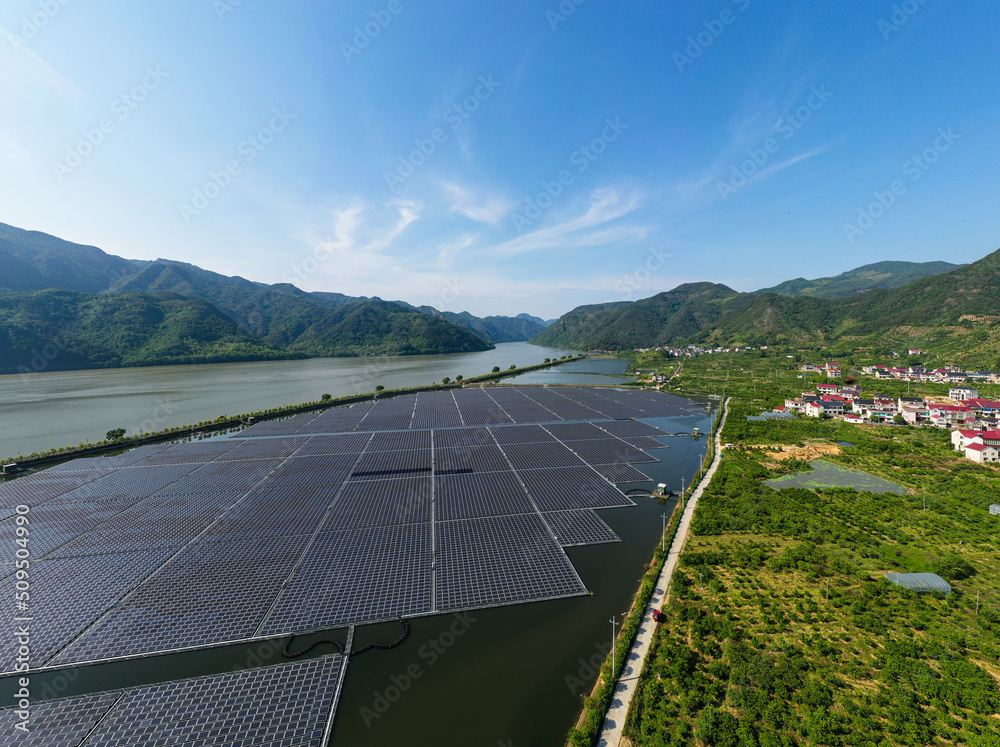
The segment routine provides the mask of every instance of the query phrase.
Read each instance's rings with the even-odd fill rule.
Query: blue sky
[[[130,258],[171,258],[264,282],[293,282],[301,288],[405,300],[478,315],[528,313],[552,318],[580,304],[642,298],[685,282],[707,280],[749,291],[798,276],[819,277],[887,259],[973,261],[999,248],[1000,4],[868,0],[811,4],[782,0],[718,0],[702,3],[567,1],[483,3],[397,0],[349,3],[188,0],[152,4],[104,0],[7,0],[0,13],[0,221],[53,234]]]

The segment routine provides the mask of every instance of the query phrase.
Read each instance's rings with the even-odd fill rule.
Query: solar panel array
[[[80,460],[0,486],[0,509],[30,503],[38,583],[53,580],[33,664],[55,666],[222,644],[252,638],[587,592],[561,547],[618,540],[593,510],[634,505],[613,483],[648,479],[628,464],[655,460],[626,439],[648,439],[662,431],[634,420],[607,420],[611,414],[664,415],[679,408],[676,398],[629,391],[519,387],[423,393],[259,424],[228,440],[140,448],[119,457]],[[13,539],[14,523],[0,518],[0,541]],[[456,416],[463,426],[419,430],[415,423],[454,423]],[[13,567],[0,566],[9,585]]]
[[[291,747],[321,747],[331,714],[342,669],[340,655],[299,662],[94,695],[79,696],[58,701],[32,704],[30,732],[26,734],[13,728],[18,719],[13,709],[5,709],[0,719],[7,728],[0,731],[0,747],[135,747],[153,745],[269,745]]]

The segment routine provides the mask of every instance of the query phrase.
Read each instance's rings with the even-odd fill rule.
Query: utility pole
[[[680,505],[681,511],[683,514],[684,506],[685,482],[683,475],[681,479],[682,483],[682,488],[680,496]]]
[[[663,529],[661,541],[661,552],[665,552],[665,532],[666,520],[668,515],[665,513],[662,514],[663,522]]]
[[[616,648],[615,644],[616,636],[616,627],[617,623],[616,616],[613,616],[610,621],[612,625],[612,637],[611,642],[612,646],[613,664],[611,672],[612,689],[616,678],[615,676],[616,668]]]

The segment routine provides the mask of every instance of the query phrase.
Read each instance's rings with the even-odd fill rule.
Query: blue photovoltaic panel
[[[89,501],[95,498],[104,499],[115,497],[130,497],[143,498],[171,485],[202,466],[198,464],[183,464],[145,467],[139,466],[120,469],[108,475],[87,483],[53,500],[60,503],[79,501]]]
[[[276,460],[257,460],[241,462],[211,462],[200,466],[194,471],[162,489],[162,493],[168,495],[181,495],[189,493],[201,493],[215,491],[231,492],[248,490],[253,487],[278,466],[281,462]],[[145,495],[149,495],[156,490],[151,490]]]
[[[170,557],[171,550],[36,561],[31,567],[31,605],[30,609],[31,623],[31,662],[34,667],[41,667],[63,647]],[[14,631],[16,624],[13,618],[19,615],[11,604],[0,607],[0,622],[6,631]],[[2,673],[14,672],[16,647],[9,647],[2,655]],[[7,598],[14,600],[16,576],[10,576],[1,583]]]
[[[103,476],[111,474],[110,470],[96,470],[92,472],[51,473],[47,471],[21,477],[0,484],[0,507],[14,507],[23,503],[33,507],[69,492]]]
[[[608,434],[592,423],[555,423],[545,425],[544,428],[561,441],[592,439],[608,439]]]
[[[241,640],[252,636],[293,568],[309,538],[304,535],[253,539],[236,542],[204,542],[187,547],[58,655],[53,664],[68,664]]]
[[[0,719],[0,747],[78,747],[86,736],[115,704],[122,698],[122,692],[80,696],[60,701],[32,703],[30,712],[29,731],[26,733],[15,728],[20,719],[13,708],[3,709]]]
[[[515,444],[526,444],[544,442],[555,442],[556,438],[539,425],[514,425],[503,427],[490,428],[500,445]]]
[[[227,440],[216,441],[183,443],[163,449],[144,458],[138,465],[144,467],[148,466],[174,464],[206,463],[215,459],[236,447],[237,443]]]
[[[290,435],[309,425],[317,419],[317,413],[308,412],[295,415],[289,418],[266,420],[255,424],[241,431],[236,437],[241,439],[245,438]]]
[[[552,530],[560,544],[565,547],[583,545],[617,542],[622,541],[618,537],[596,513],[591,510],[570,510],[572,511],[549,512],[543,514],[544,519]]]
[[[360,422],[374,406],[373,402],[357,403],[349,408],[335,408],[327,410],[304,425],[296,432],[300,434],[325,433],[342,433],[353,431]]]
[[[79,458],[46,468],[43,474],[54,475],[63,472],[74,472],[100,470],[111,470],[132,465],[149,458],[162,451],[172,448],[169,444],[150,444],[131,449],[123,454],[111,456],[99,456]]]
[[[572,450],[582,459],[590,464],[634,463],[651,463],[659,461],[639,449],[619,439],[608,438],[579,441],[565,441],[565,445]]]
[[[541,511],[552,511],[585,508],[598,508],[635,505],[624,494],[589,467],[571,467],[567,468],[522,470],[517,471]]]
[[[429,612],[431,584],[431,524],[410,524],[402,526],[381,527],[320,533],[262,627],[260,635],[272,635],[326,628],[353,622],[380,620]]]
[[[612,435],[619,437],[644,436],[657,436],[670,435],[663,431],[648,424],[633,420],[615,420],[597,423],[596,425]]]
[[[295,453],[297,457],[337,454],[360,454],[371,439],[371,434],[363,433],[349,433],[351,434],[323,435],[313,437]]]
[[[128,690],[81,747],[154,747],[170,745],[201,747],[228,745],[235,747],[321,747],[342,670],[342,656],[336,655],[316,659]]]
[[[351,480],[368,480],[401,477],[431,476],[431,449],[418,449],[402,451],[367,452],[358,462],[351,473]]]
[[[327,510],[341,489],[341,483],[282,488],[265,485],[255,489],[222,515],[203,535],[204,540],[215,538],[225,541],[245,540],[259,537],[310,534],[315,531]]]
[[[431,448],[431,431],[402,431],[400,432],[376,433],[372,438],[368,450],[370,452],[399,451]]]
[[[669,448],[668,444],[648,436],[634,436],[632,437],[625,437],[623,440],[636,447],[644,450],[649,449]]]
[[[281,459],[295,454],[307,441],[307,437],[279,437],[275,438],[246,440],[225,453],[217,457],[216,461],[254,460],[265,459]]]
[[[582,465],[582,460],[561,443],[553,442],[551,443],[516,444],[507,444],[503,446],[504,452],[515,469],[526,469],[564,467]]]
[[[538,514],[518,515],[449,521],[437,523],[437,545],[438,563],[436,572],[437,604],[439,611],[498,605],[549,598],[585,594],[586,589],[567,558]]]
[[[434,469],[436,475],[481,472],[508,471],[510,467],[503,453],[495,444],[486,446],[435,449],[434,456]]]
[[[338,454],[323,456],[295,457],[289,459],[274,471],[260,487],[295,487],[307,485],[323,485],[343,482],[350,474],[352,466],[357,462],[358,456],[354,454]]]
[[[606,464],[602,465],[594,465],[594,469],[611,482],[615,483],[636,482],[642,482],[650,480],[651,478],[628,464]]]
[[[523,487],[513,472],[493,472],[478,474],[458,474],[435,478],[435,507],[438,520],[481,517],[534,512],[534,507]]]
[[[347,483],[331,509],[330,515],[323,526],[324,531],[430,522],[431,516],[431,496],[432,482],[429,477],[404,479],[372,480]]]
[[[489,428],[476,427],[478,428],[459,428],[434,431],[434,449],[454,448],[477,446],[496,445]]]

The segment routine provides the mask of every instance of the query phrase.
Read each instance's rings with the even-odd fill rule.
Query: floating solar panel
[[[139,465],[144,467],[149,466],[176,464],[199,464],[209,462],[230,451],[238,445],[234,442],[226,440],[184,443],[161,450],[144,458]]]
[[[284,488],[265,485],[255,489],[222,515],[206,530],[201,539],[205,541],[216,538],[225,541],[245,540],[260,537],[311,534],[319,528],[321,520],[341,490],[341,483]]]
[[[616,420],[596,423],[598,427],[617,437],[652,436],[659,436],[670,435],[665,432],[653,426],[634,420]]]
[[[495,446],[495,441],[489,429],[481,428],[459,428],[435,431],[433,436],[435,449],[483,446]]]
[[[496,445],[435,449],[434,456],[434,470],[436,475],[442,475],[479,472],[506,471],[510,469],[506,457]]]
[[[449,610],[503,605],[512,603],[585,594],[586,588],[545,524],[537,514],[518,515],[449,521],[437,523],[437,550],[438,562],[436,572],[437,606],[439,610]]]
[[[492,472],[479,474],[458,474],[435,478],[435,511],[438,521],[443,520],[535,512],[534,506],[514,472]]]
[[[431,476],[432,458],[430,448],[404,451],[368,452],[362,456],[351,472],[351,480],[365,480],[398,477]]]
[[[238,641],[253,636],[310,538],[300,535],[262,538],[235,542],[204,542],[188,546],[106,614],[53,660],[52,664],[71,664],[189,647]]]
[[[373,452],[396,451],[431,448],[431,431],[402,431],[387,433],[376,433],[372,438],[368,451]]]
[[[161,489],[164,494],[176,495],[217,491],[229,492],[250,490],[281,463],[279,460],[254,460],[241,462],[212,462],[202,465],[182,478]],[[146,495],[150,495],[157,490],[147,488],[142,491]]]
[[[278,459],[285,458],[294,454],[306,443],[306,439],[301,437],[280,437],[276,438],[248,440],[240,443],[230,450],[219,455],[215,461],[226,461],[272,459]]]
[[[119,470],[84,485],[53,500],[58,503],[81,501],[89,501],[95,498],[105,500],[109,498],[120,497],[128,498],[133,497],[137,499],[146,497],[160,490],[179,483],[185,477],[203,465],[196,464],[181,464],[144,467],[132,467]]]
[[[289,418],[266,420],[255,424],[243,430],[238,434],[239,438],[265,437],[279,435],[289,435],[295,433],[315,420],[318,416],[314,411],[295,415]]]
[[[33,703],[31,708],[30,730],[26,733],[14,727],[21,720],[12,708],[0,710],[0,747],[77,747],[117,702],[123,697],[123,693],[102,693],[93,695],[87,695],[54,702]]]
[[[650,463],[658,461],[656,458],[633,446],[621,440],[608,438],[578,441],[565,441],[565,445],[589,464],[630,463]]]
[[[81,747],[134,747],[158,745],[188,745],[195,747],[214,745],[317,747],[322,744],[342,670],[342,657],[336,655],[316,659],[127,690],[84,742]]]
[[[508,444],[503,446],[504,452],[515,469],[527,469],[553,467],[562,467],[582,465],[583,461],[565,446],[557,442],[550,443],[518,444]]]
[[[334,408],[326,410],[299,428],[296,432],[300,434],[323,433],[342,433],[354,430],[375,405],[371,402],[354,404],[347,408]]]
[[[609,481],[614,483],[637,482],[642,482],[650,480],[651,478],[628,464],[605,464],[601,465],[594,465],[594,469]]]
[[[554,469],[519,470],[518,474],[541,511],[551,511],[584,508],[598,508],[635,505],[631,500],[590,467],[570,467]]]
[[[360,434],[349,434],[314,436],[296,452],[296,457],[336,454],[359,454],[372,438],[371,434],[364,433]]]
[[[323,456],[297,457],[289,459],[277,468],[260,487],[294,487],[306,485],[319,485],[339,483],[347,479],[358,460],[357,454],[338,454]]]
[[[554,443],[556,440],[554,436],[539,425],[512,425],[514,426],[491,428],[490,430],[501,445],[512,444],[525,444],[545,442]]]
[[[410,524],[406,525],[320,533],[259,631],[259,635],[274,635],[320,629],[357,621],[383,620],[431,612],[431,524]]]
[[[608,439],[608,433],[591,423],[556,423],[543,426],[547,431],[561,441],[592,439]]]
[[[14,617],[26,614],[31,616],[31,644],[32,666],[40,667],[133,588],[169,558],[171,551],[145,552],[36,561],[31,566],[31,610],[22,614],[14,611],[13,604],[0,608],[0,617],[6,630],[15,631]],[[16,649],[10,648],[2,657],[2,673],[14,672]],[[15,575],[1,582],[8,598],[14,599]]]
[[[74,459],[45,469],[45,474],[50,475],[64,472],[91,471],[97,469],[116,469],[132,465],[149,458],[162,451],[172,448],[169,444],[149,444],[131,449],[125,453],[112,456],[98,456]]]
[[[431,518],[431,502],[432,482],[429,477],[419,478],[363,481],[347,483],[331,508],[329,517],[322,527],[324,531],[429,522]]]
[[[634,437],[627,437],[622,439],[633,446],[644,450],[648,449],[669,448],[669,445],[648,436],[638,436]]]
[[[574,510],[544,513],[543,517],[555,535],[558,541],[563,547],[617,542],[622,541],[601,518],[591,510]]]
[[[0,507],[12,507],[22,504],[35,506],[67,493],[101,477],[112,474],[112,470],[95,470],[91,472],[67,473],[51,473],[47,471],[17,478],[0,484]]]

